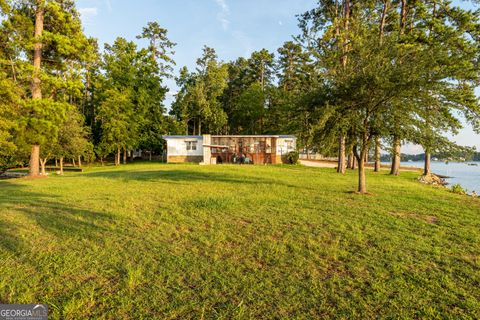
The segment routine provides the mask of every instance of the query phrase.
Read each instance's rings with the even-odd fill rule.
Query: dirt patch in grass
[[[245,219],[239,219],[238,222],[238,224],[243,225],[243,226],[252,224],[252,221]]]
[[[46,179],[49,177],[47,176],[38,175],[40,176],[34,176],[22,175],[24,176],[20,176],[17,178],[21,178],[25,180],[31,180]]]
[[[426,222],[428,224],[437,224],[438,222],[438,218],[434,216],[426,215],[420,215],[415,213],[403,212],[390,212],[391,215],[401,218],[409,218],[418,220]]]

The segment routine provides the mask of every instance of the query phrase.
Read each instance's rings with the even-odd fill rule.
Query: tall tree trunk
[[[45,0],[36,0],[36,6],[35,21],[34,34],[35,40],[33,56],[33,69],[31,85],[32,99],[37,100],[42,99],[41,84],[41,78],[40,78],[42,54],[42,46],[41,37],[43,32],[44,18],[44,8]],[[29,176],[39,176],[40,144],[33,144],[30,156]]]
[[[55,158],[55,168],[59,167],[58,166],[58,160],[59,159]]]
[[[12,75],[14,83],[17,83],[17,78],[16,73],[15,64],[12,58],[10,56],[9,59],[12,71]]]
[[[383,8],[381,17],[380,30],[379,34],[380,38],[380,45],[382,45],[383,44],[384,32],[386,22],[386,18],[388,11],[389,0],[383,0]]]
[[[264,61],[262,61],[261,64],[261,87],[263,93],[264,90],[264,70],[265,66],[264,65]]]
[[[344,20],[344,26],[343,24],[344,32],[343,51],[342,62],[342,66],[343,66],[345,70],[348,60],[347,56],[349,39],[348,35],[350,18],[351,8],[350,4],[350,0],[344,0],[343,16]]]
[[[385,26],[386,22],[386,16],[387,16],[389,0],[383,0],[383,8],[381,18],[379,37],[379,42],[381,47],[383,45],[384,33]],[[379,172],[381,167],[380,158],[381,158],[380,151],[380,137],[377,135],[375,138],[374,162],[374,172]]]
[[[431,153],[428,148],[427,150],[426,148],[425,153],[424,171],[423,175],[427,176],[431,175]]]
[[[348,155],[347,162],[347,169],[355,169],[355,165],[354,161],[355,158],[352,150],[351,150]]]
[[[63,167],[64,161],[64,157],[62,157],[64,156],[60,157],[60,162],[59,160],[60,164],[60,173],[62,176],[64,172]]]
[[[406,26],[407,20],[407,15],[408,11],[407,6],[407,0],[401,0],[401,5],[400,24],[400,33],[403,34],[404,34]]]
[[[86,75],[83,99],[82,104],[82,114],[87,118],[85,106],[87,105],[88,101],[88,96],[90,88],[90,65],[91,64],[87,63],[86,68]]]
[[[152,161],[152,152],[150,149],[149,154],[149,161]]]
[[[380,151],[380,139],[377,135],[375,139],[375,159],[374,168],[374,172],[379,172],[381,167],[381,165],[380,158],[381,160]]]
[[[115,165],[117,166],[120,165],[121,151],[119,147],[117,150]]]
[[[394,135],[393,147],[392,162],[390,174],[393,175],[398,176],[400,172],[399,171],[400,167],[401,155],[401,141],[398,135]],[[404,35],[407,21],[407,15],[408,11],[407,6],[407,0],[401,0],[400,19],[400,35]]]
[[[74,168],[76,164],[75,162],[75,158],[72,158],[72,164]]]
[[[32,146],[30,159],[29,166],[29,176],[38,176],[39,174],[40,153],[40,146],[36,144]]]
[[[394,141],[392,158],[392,162],[390,174],[393,175],[398,176],[399,174],[400,165],[401,157],[400,159],[401,153],[401,141],[399,137],[398,136],[394,136]]]
[[[366,183],[365,168],[365,162],[361,160],[365,158],[365,150],[362,150],[360,154],[359,160],[358,163],[358,189],[358,193],[363,194],[367,193]]]
[[[79,154],[78,159],[78,165],[80,169],[82,166],[81,157]]]
[[[101,165],[104,166],[103,156],[100,156]]]
[[[366,163],[365,158],[367,158],[370,143],[370,139],[368,135],[364,133],[360,147],[360,153],[357,152],[357,147],[354,147],[354,152],[358,161],[358,187],[357,192],[361,194],[366,194],[367,192],[366,184],[365,165]],[[365,129],[368,129],[367,123],[368,125],[367,119],[364,119],[364,123]]]
[[[347,64],[348,42],[348,35],[350,15],[350,0],[345,0],[347,1],[343,1],[343,16],[344,20],[343,31],[344,31],[343,36],[343,54],[341,58],[341,62],[344,70],[346,69]],[[345,142],[345,136],[342,135],[339,139],[339,152],[338,159],[337,172],[344,174],[346,170]],[[337,36],[340,36],[340,32],[337,27]]]
[[[31,86],[32,94],[32,99],[42,99],[41,83],[40,74],[41,70],[42,54],[42,45],[41,39],[43,31],[44,21],[44,4],[45,0],[37,0],[35,20],[34,35],[36,41],[34,45],[33,60],[33,73]]]
[[[45,159],[40,159],[41,170],[41,174],[42,176],[46,176],[46,168],[45,168],[47,160],[49,159],[47,158],[43,158]]]
[[[123,153],[123,164],[127,164],[127,152],[126,148],[124,148]]]
[[[337,172],[340,173],[344,174],[346,170],[345,167],[346,163],[345,162],[345,136],[341,136],[339,139],[339,144],[338,159]]]

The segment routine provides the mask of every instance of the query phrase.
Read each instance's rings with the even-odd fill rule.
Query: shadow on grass
[[[42,241],[53,237],[54,241],[75,240],[80,241],[84,239],[101,241],[109,230],[108,224],[114,222],[114,216],[101,212],[96,212],[76,207],[75,204],[58,202],[53,196],[27,191],[25,186],[12,183],[3,185],[0,189],[0,249],[15,254],[25,254],[32,250],[26,242]]]
[[[16,254],[25,251],[25,247],[22,240],[18,236],[18,228],[10,223],[3,221],[0,214],[0,250]]]
[[[280,179],[268,178],[243,174],[242,173],[232,174],[224,172],[205,172],[190,170],[160,170],[138,171],[123,170],[119,171],[104,171],[87,173],[83,176],[116,179],[126,181],[137,181],[154,182],[163,181],[187,183],[196,182],[215,182],[239,184],[249,184],[256,185],[260,184],[279,185],[290,187],[298,187],[299,185],[290,184],[286,183]]]

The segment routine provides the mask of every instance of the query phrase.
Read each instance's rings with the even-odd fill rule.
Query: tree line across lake
[[[100,49],[96,39],[85,36],[74,0],[0,0],[1,15],[0,46],[0,166],[4,169],[28,162],[32,177],[44,172],[47,161],[57,158],[61,165],[65,159],[102,159],[114,155],[117,166],[129,150],[138,149],[159,153],[163,147],[162,134],[274,134],[287,133],[297,135],[300,148],[338,156],[338,172],[343,174],[354,158],[358,164],[358,193],[367,193],[364,160],[369,154],[375,161],[375,172],[380,169],[380,150],[389,150],[392,155],[391,174],[398,176],[402,142],[419,143],[425,150],[425,176],[430,174],[430,158],[433,153],[455,153],[472,151],[448,140],[444,134],[457,132],[465,121],[480,131],[480,106],[474,91],[479,82],[480,24],[478,11],[464,9],[442,0],[419,1],[401,0],[320,0],[316,7],[298,16],[299,33],[274,53],[264,49],[232,61],[220,61],[213,48],[205,47],[193,71],[184,67],[174,76],[174,43],[158,22],[149,22],[137,36],[145,46],[121,37]],[[167,92],[166,79],[174,77],[179,89],[169,111],[164,104]]]
[[[480,152],[462,151],[457,152],[452,152],[445,153],[441,152],[432,154],[430,158],[440,161],[461,161],[459,162],[468,161],[480,161]],[[417,154],[405,154],[401,153],[401,161],[425,161],[426,156],[425,153]],[[381,162],[388,162],[392,160],[391,155],[387,154],[381,154]]]

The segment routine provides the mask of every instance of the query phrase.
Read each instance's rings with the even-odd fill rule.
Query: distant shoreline
[[[480,189],[480,166],[470,166],[467,164],[471,163],[480,164],[480,161],[457,162],[451,161],[447,163],[440,161],[432,161],[432,173],[445,180],[447,187],[459,184],[470,194],[475,191],[477,193]],[[400,170],[404,172],[418,172],[420,176],[423,172],[424,161],[402,161],[401,163]],[[309,166],[314,167],[333,168],[337,168],[337,161],[333,160],[312,160],[301,159],[300,163]],[[381,167],[382,171],[390,170],[390,163],[382,162]],[[373,169],[374,163],[370,162],[366,164],[366,168]]]

